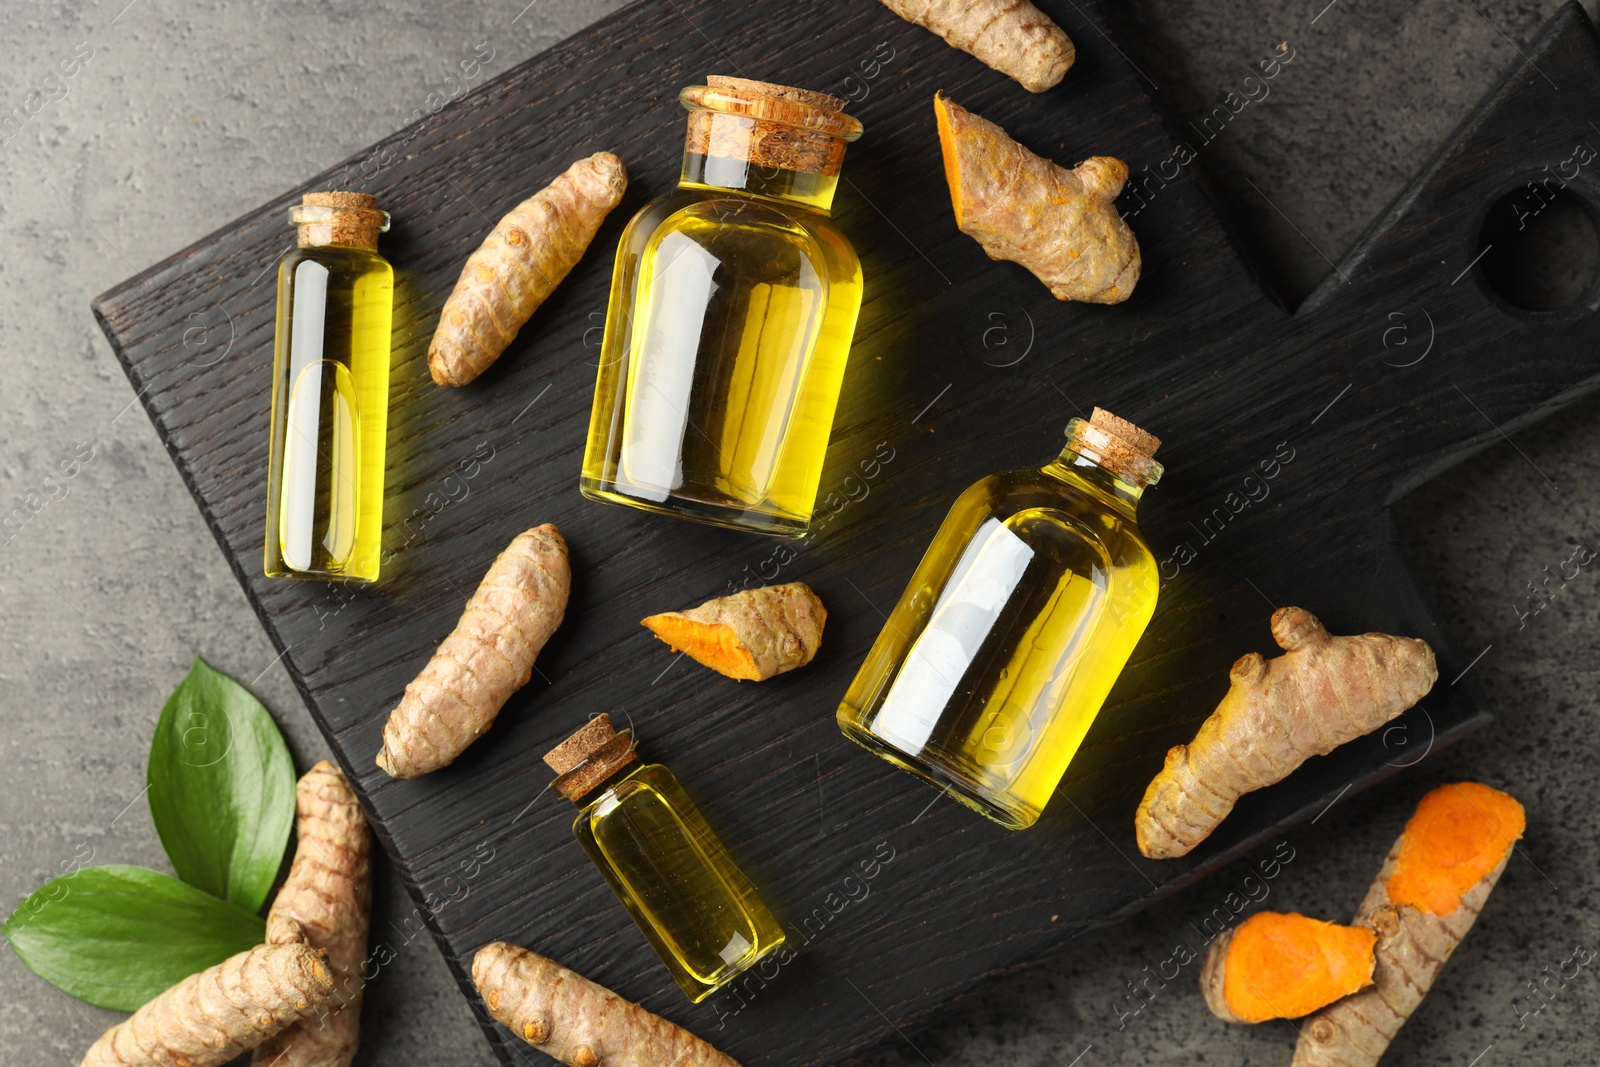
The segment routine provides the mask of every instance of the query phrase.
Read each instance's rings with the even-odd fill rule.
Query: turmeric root
[[[1401,1026],[1421,1002],[1451,954],[1474,923],[1526,826],[1523,806],[1508,795],[1476,782],[1441,786],[1425,796],[1392,849],[1355,916],[1355,923],[1370,926],[1377,934],[1374,985],[1317,1011],[1301,1026],[1293,1067],[1374,1067]]]
[[[383,731],[383,747],[376,764],[396,778],[414,778],[449,764],[487,730],[508,698],[530,680],[535,659],[564,617],[570,586],[570,569],[566,545],[555,525],[545,524],[518,535],[494,562],[467,605],[454,631],[442,642],[425,668],[406,688],[402,701],[391,713]]]
[[[1212,1013],[1230,1023],[1256,1023],[1278,1018],[1299,1018],[1372,983],[1376,935],[1368,926],[1341,926],[1293,913],[1259,912],[1217,938],[1210,947],[1200,977],[1201,990]]]
[[[626,168],[617,156],[603,151],[574,164],[554,182],[507,213],[467,261],[455,287],[444,306],[427,355],[431,376],[438,385],[459,386],[473,381],[501,355],[525,323],[579,261],[607,214],[620,202],[627,184]]]
[[[1230,689],[1189,745],[1177,745],[1167,753],[1164,769],[1150,782],[1134,822],[1139,849],[1149,859],[1185,856],[1220,824],[1241,795],[1283,780],[1310,756],[1323,754],[1386,723],[1424,697],[1438,677],[1433,652],[1423,640],[1379,634],[1332,637],[1315,617],[1300,607],[1282,607],[1271,616],[1272,635],[1287,654],[1270,661],[1253,652],[1237,660],[1230,671]]]
[[[125,1021],[107,1030],[89,1049],[79,1067],[218,1067],[320,1009],[334,994],[334,977],[326,963],[326,954],[301,941],[256,946],[185,979],[153,998]]]
[[[1057,299],[1115,305],[1129,298],[1140,276],[1141,260],[1136,237],[1112,204],[1127,179],[1127,164],[1113,157],[1093,156],[1070,171],[1027,150],[999,127],[938,94],[934,101],[946,177],[959,230],[976,239],[990,258],[1018,263],[1036,275]]]
[[[312,1016],[292,1025],[256,1049],[252,1062],[258,1067],[348,1067],[358,1047],[366,949],[371,902],[371,844],[365,817],[342,771],[324,759],[311,768],[297,784],[297,846],[289,876],[271,904],[267,921],[268,944],[290,943],[303,937],[314,948],[324,950],[336,984],[332,998]]]
[[[685,1030],[540,955],[503,941],[486,945],[474,955],[472,977],[492,1016],[532,1045],[570,1067],[739,1067],[737,1062]]]
[[[714,599],[687,611],[656,614],[641,622],[675,651],[682,651],[701,664],[732,679],[761,681],[809,663],[819,648],[827,612],[816,594],[806,585],[798,582],[757,588]]]
[[[1040,93],[1057,85],[1075,60],[1075,47],[1068,35],[1028,0],[882,0],[894,13],[941,36],[950,45],[969,53],[993,69],[1010,76],[1031,92]]]

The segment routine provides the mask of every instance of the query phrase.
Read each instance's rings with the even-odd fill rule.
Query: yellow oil
[[[839,724],[848,738],[945,789],[963,803],[1015,830],[1037,821],[1154,612],[1159,581],[1156,563],[1137,531],[1134,509],[1139,490],[1069,451],[1045,469],[993,475],[971,486],[953,506],[838,709]]]
[[[572,831],[692,1003],[702,1001],[784,944],[783,929],[729,856],[670,771],[659,763],[635,767],[583,802]]]
[[[580,489],[589,497],[729,526],[800,537],[808,530],[862,294],[860,261],[826,213],[837,178],[781,170],[761,174],[736,161],[689,157],[680,188],[648,205],[627,227],[618,250]]]
[[[327,580],[372,581],[379,576],[390,362],[393,273],[388,263],[378,254],[347,246],[299,247],[288,254],[279,267],[264,568],[267,576]]]

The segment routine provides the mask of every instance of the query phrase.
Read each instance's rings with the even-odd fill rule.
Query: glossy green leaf
[[[26,899],[3,924],[4,933],[24,965],[65,993],[101,1007],[131,1012],[169,986],[264,940],[266,926],[260,917],[168,876],[138,866],[90,867],[53,880]]]
[[[269,712],[242,686],[197,658],[191,671],[167,701],[156,728],[147,765],[148,800],[152,818],[174,870],[183,881],[254,913],[262,906],[280,867],[295,811],[295,771],[286,745]]]

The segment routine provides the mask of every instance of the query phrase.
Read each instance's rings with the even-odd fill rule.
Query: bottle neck
[[[586,792],[579,796],[569,798],[580,811],[589,808],[605,796],[607,792],[613,789],[645,765],[634,758],[595,784]]]
[[[1043,473],[1088,492],[1131,516],[1135,513],[1147,483],[1133,475],[1119,476],[1097,461],[1080,453],[1070,442],[1056,459],[1042,468]]]
[[[679,187],[734,191],[802,206],[826,215],[831,213],[831,206],[837,186],[837,176],[804,172],[762,165],[747,158],[711,156],[686,150]]]

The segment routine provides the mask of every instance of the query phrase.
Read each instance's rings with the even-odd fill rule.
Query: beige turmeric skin
[[[1129,299],[1140,275],[1142,262],[1136,237],[1113,205],[1129,174],[1125,163],[1112,157],[1094,156],[1070,170],[1035,154],[1011,138],[1003,128],[971,113],[941,94],[935,96],[935,111],[946,176],[958,229],[977,240],[989,258],[1014,262],[1034,273],[1057,299],[1112,305]]]
[[[1281,781],[1313,755],[1321,755],[1390,721],[1426,695],[1438,677],[1434,654],[1423,640],[1375,633],[1333,637],[1311,613],[1297,607],[1282,607],[1272,614],[1271,632],[1286,654],[1269,661],[1255,652],[1242,657],[1232,666],[1228,693],[1189,744],[1171,748],[1160,773],[1152,780],[1135,815],[1138,848],[1149,859],[1185,856],[1223,821],[1241,795]]]
[[[422,672],[407,686],[401,703],[393,709],[383,730],[383,744],[376,765],[397,778],[413,778],[448,765],[488,729],[509,697],[531,679],[534,661],[565,616],[571,577],[567,546],[556,526],[547,523],[519,534],[495,560],[465,608],[455,629],[443,640]]]
[[[107,1030],[88,1051],[79,1067],[219,1067],[322,1008],[334,994],[335,983],[324,953],[301,940],[256,946],[180,981],[141,1007],[126,1020]]]
[[[532,1045],[569,1067],[739,1067],[737,1062],[690,1033],[609,990],[529,950],[504,942],[495,942],[480,949],[473,959],[472,978],[492,1017]]]

